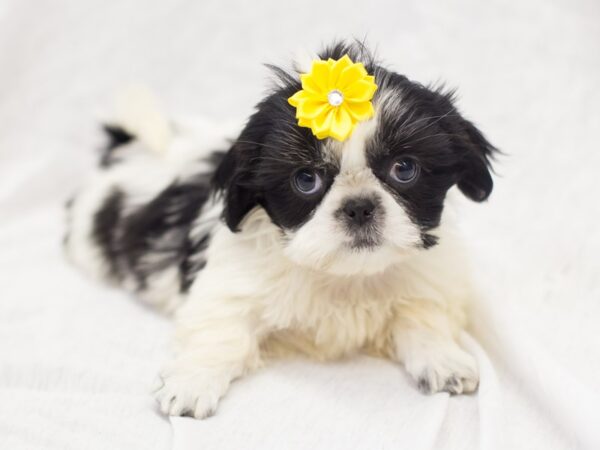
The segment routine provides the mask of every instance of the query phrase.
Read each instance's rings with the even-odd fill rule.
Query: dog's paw
[[[440,344],[421,353],[414,353],[405,363],[406,369],[415,381],[419,390],[426,394],[432,394],[438,392],[447,392],[451,394],[461,394],[472,393],[477,389],[479,382],[478,366],[474,358],[452,341],[447,343]]]
[[[156,385],[155,394],[160,409],[164,414],[172,416],[188,416],[200,419],[208,418],[215,413],[219,400],[226,392],[230,381],[217,374],[203,373],[199,374],[177,374],[161,375]]]

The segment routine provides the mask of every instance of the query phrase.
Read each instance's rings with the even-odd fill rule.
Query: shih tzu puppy
[[[337,43],[325,49],[311,64],[289,71],[273,68],[278,83],[260,103],[241,131],[233,135],[207,124],[196,134],[153,113],[137,112],[106,128],[112,139],[97,172],[69,204],[69,223],[65,246],[70,259],[93,275],[129,289],[151,304],[176,314],[174,357],[162,370],[156,396],[163,413],[203,418],[212,414],[233,380],[263,365],[269,358],[292,350],[325,360],[365,352],[400,362],[422,392],[471,393],[479,386],[476,360],[459,345],[457,337],[467,320],[467,305],[473,297],[463,254],[448,199],[457,191],[478,203],[488,198],[493,187],[489,161],[496,151],[477,128],[457,111],[451,93],[425,87],[383,67],[361,44]]]

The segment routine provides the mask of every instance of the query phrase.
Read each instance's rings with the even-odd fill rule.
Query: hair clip
[[[331,137],[339,141],[344,141],[350,136],[358,122],[366,120],[373,116],[374,112],[371,100],[377,88],[373,76],[369,75],[362,63],[353,63],[348,54],[337,60],[314,60],[310,73],[300,74],[302,89],[289,98],[288,102],[296,108],[296,116],[299,126],[310,128],[315,136],[319,139]]]

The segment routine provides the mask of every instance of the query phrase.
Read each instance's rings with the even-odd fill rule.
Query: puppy
[[[466,324],[468,304],[472,297],[466,266],[447,195],[453,186],[473,201],[485,201],[492,191],[490,160],[496,150],[454,106],[452,93],[427,88],[381,66],[361,44],[337,43],[323,50],[319,58],[338,60],[345,55],[362,64],[376,82],[372,118],[358,123],[348,140],[319,139],[307,128],[299,125],[288,99],[301,88],[299,70],[288,72],[274,68],[278,83],[257,107],[237,138],[227,144],[227,132],[206,124],[195,137],[151,113],[148,120],[161,122],[144,129],[173,129],[165,146],[149,145],[140,129],[123,122],[107,129],[113,140],[102,160],[102,167],[70,204],[66,251],[72,260],[93,275],[132,290],[149,303],[167,311],[176,310],[175,355],[163,369],[156,395],[163,413],[203,418],[212,415],[231,382],[283,352],[299,351],[324,361],[362,352],[382,356],[402,364],[422,392],[472,393],[478,386],[478,369],[474,358],[457,343],[457,335]]]

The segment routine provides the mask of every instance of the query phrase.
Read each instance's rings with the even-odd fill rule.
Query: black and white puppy
[[[374,117],[358,124],[348,141],[317,140],[308,128],[299,127],[288,98],[301,88],[298,73],[275,69],[278,82],[230,145],[225,144],[228,134],[208,124],[194,137],[150,113],[146,122],[107,128],[114,140],[95,175],[70,204],[66,249],[72,260],[92,274],[128,288],[153,305],[176,312],[175,356],[162,372],[157,398],[164,413],[202,418],[212,414],[233,380],[256,368],[273,355],[293,349],[323,360],[363,351],[401,362],[423,392],[446,391],[455,394],[473,392],[478,386],[478,369],[474,358],[457,343],[457,336],[466,323],[468,302],[473,298],[460,242],[453,229],[454,218],[447,197],[453,185],[470,199],[480,202],[489,196],[493,184],[489,168],[495,149],[472,123],[462,118],[453,103],[452,93],[427,88],[379,65],[362,45],[339,43],[324,50],[318,57],[338,59],[347,54],[373,74],[379,86],[373,99]]]

